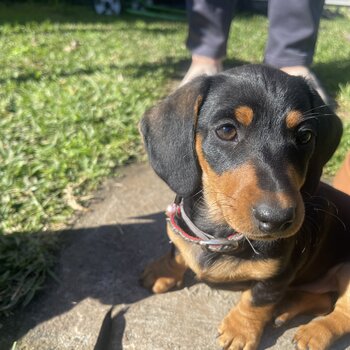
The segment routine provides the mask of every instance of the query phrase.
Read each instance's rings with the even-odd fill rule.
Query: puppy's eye
[[[237,133],[236,128],[231,124],[224,124],[216,129],[216,133],[219,138],[226,141],[231,141],[236,138]]]
[[[309,130],[299,130],[296,136],[296,141],[297,139],[298,144],[304,145],[308,143],[312,140],[313,136],[313,133]]]

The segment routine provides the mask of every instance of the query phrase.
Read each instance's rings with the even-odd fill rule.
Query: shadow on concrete
[[[107,313],[105,318],[101,326],[101,329],[97,341],[95,345],[94,350],[123,350],[122,340],[126,324],[125,318],[124,316],[128,309],[129,308],[124,308],[119,311],[113,318],[112,315],[113,309],[112,307],[108,313]]]
[[[165,227],[164,213],[159,212],[154,214],[137,218],[140,223],[121,225],[109,225],[62,231],[58,234],[63,243],[58,266],[55,272],[59,279],[59,283],[51,279],[44,290],[36,296],[30,305],[25,310],[18,310],[9,318],[1,320],[2,326],[0,330],[0,349],[10,349],[13,341],[18,340],[34,327],[54,317],[65,313],[87,298],[93,298],[108,306],[130,304],[148,297],[150,293],[139,285],[139,277],[145,265],[150,261],[164,254],[169,248],[169,241],[164,233]],[[108,331],[108,325],[111,319],[111,311],[107,313],[101,329],[101,334]],[[122,311],[114,319],[114,323],[123,324],[123,314],[126,310]],[[100,345],[105,337],[101,336],[97,342],[96,349],[106,349]]]

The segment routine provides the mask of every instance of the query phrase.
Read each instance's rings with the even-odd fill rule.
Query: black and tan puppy
[[[290,76],[278,70],[261,65],[251,65],[234,69],[212,77],[199,77],[176,91],[157,106],[147,112],[140,125],[151,164],[157,173],[181,199],[169,211],[168,234],[177,249],[148,266],[143,275],[143,284],[159,294],[181,284],[186,268],[192,269],[200,280],[221,284],[233,289],[238,287],[244,289],[240,302],[230,311],[219,327],[219,341],[224,349],[256,349],[265,325],[272,319],[278,303],[288,298],[290,307],[285,307],[275,319],[275,324],[280,325],[298,314],[309,313],[322,316],[299,328],[294,338],[297,348],[313,350],[325,349],[335,340],[350,331],[350,197],[320,182],[323,167],[338,146],[342,131],[341,122],[303,78]]]

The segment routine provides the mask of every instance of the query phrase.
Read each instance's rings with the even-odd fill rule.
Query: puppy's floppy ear
[[[171,189],[179,195],[185,197],[191,194],[198,188],[201,178],[201,171],[195,155],[195,135],[197,120],[201,107],[206,97],[209,86],[210,78],[203,76],[195,79],[177,90],[156,106],[146,112],[141,121],[140,126],[151,165],[157,174],[168,184]]]
[[[327,106],[317,92],[309,85],[310,92],[310,96],[312,108],[310,112],[317,118],[317,130],[315,150],[310,160],[306,180],[303,189],[310,194],[314,194],[317,189],[322,174],[322,170],[324,166],[332,156],[339,144],[342,134],[342,130],[343,130],[341,121],[331,108]]]

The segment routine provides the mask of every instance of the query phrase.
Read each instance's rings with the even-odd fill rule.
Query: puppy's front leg
[[[339,297],[332,312],[325,316],[317,318],[305,325],[299,327],[294,338],[297,348],[301,350],[324,350],[329,348],[329,347],[334,341],[343,336],[350,333],[350,263],[339,264],[337,269],[334,273],[334,277],[337,282]]]
[[[249,350],[255,350],[259,344],[265,325],[269,322],[272,317],[274,306],[275,308],[275,303],[268,303],[261,306],[254,305],[252,290],[248,290],[242,293],[242,296],[239,302],[229,313],[224,319],[219,328],[219,344],[226,350],[236,350],[240,349]]]
[[[141,279],[143,286],[151,290],[155,293],[163,293],[168,291],[175,286],[179,288],[182,284],[184,274],[187,268],[187,266],[180,252],[173,252],[169,252],[165,255],[159,259],[155,261],[150,263],[145,269],[141,277]]]

